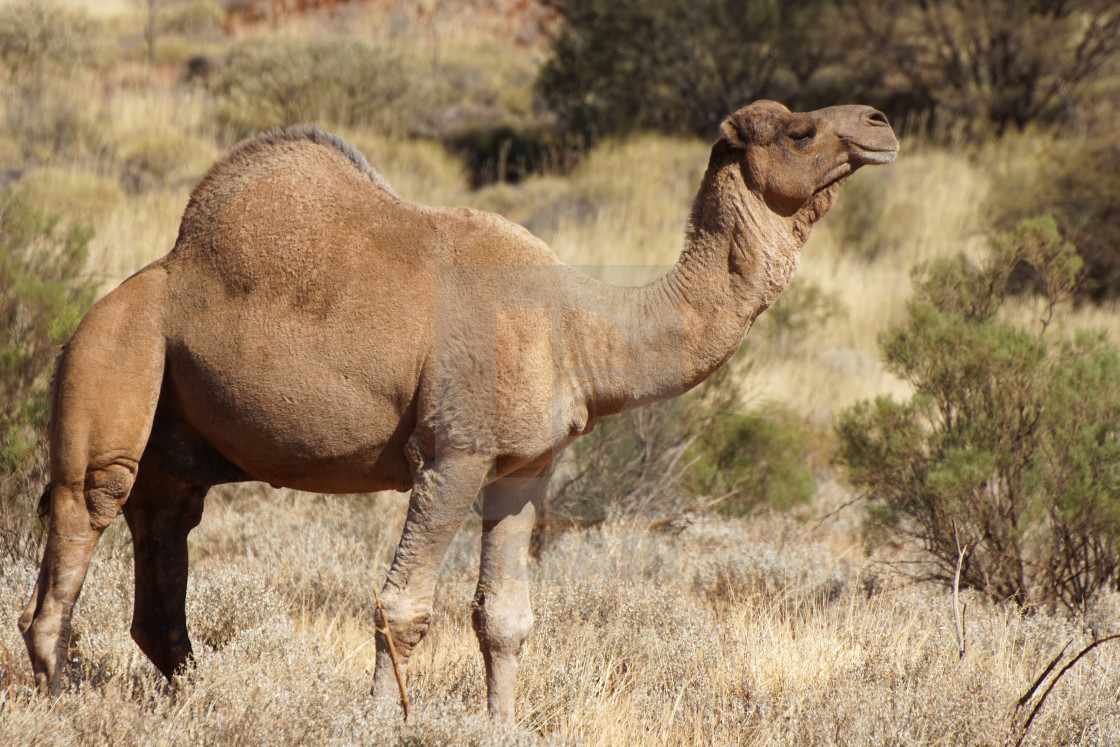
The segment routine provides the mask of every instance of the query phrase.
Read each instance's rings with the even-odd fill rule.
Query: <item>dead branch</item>
[[[1017,710],[1027,703],[1041,684],[1061,659],[1073,640],[1067,642],[1055,657],[1049,663],[1042,673],[1038,676],[1026,693],[1021,697],[1017,703],[1016,710]]]
[[[708,509],[721,503],[736,495],[739,491],[735,490],[724,494],[711,500],[685,509],[671,517],[653,522],[646,527],[646,531],[652,531],[667,526],[691,513]]]
[[[1095,641],[1087,646],[1080,652],[1055,675],[1046,689],[1035,705],[1023,726],[1016,747],[1020,747],[1025,739],[1030,726],[1046,699],[1063,675],[1083,657],[1099,645],[1114,640],[1120,639],[1120,634],[1114,634]],[[1045,671],[1028,692],[1019,702],[1019,707],[1026,702],[1045,676]],[[1051,670],[1065,651],[1064,647],[1058,657],[1047,668],[1047,673]]]
[[[825,514],[813,520],[817,528],[822,526],[825,522],[841,513],[844,510],[864,500],[864,496],[858,496],[849,500],[845,501]]]
[[[385,627],[376,627],[376,630],[385,636],[394,672],[400,693],[401,704],[403,711],[403,717],[406,722],[410,714],[410,706],[403,676],[399,664],[394,642],[378,590],[374,588],[375,598],[379,615]]]
[[[959,605],[959,581],[964,558],[968,550],[968,546],[960,546],[955,519],[953,523],[954,534],[958,555],[954,577],[952,601],[956,628],[959,658],[963,659],[966,649],[965,626],[965,610]]]

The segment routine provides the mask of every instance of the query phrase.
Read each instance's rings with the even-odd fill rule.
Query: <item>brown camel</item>
[[[844,178],[860,166],[893,161],[899,145],[881,112],[850,105],[801,114],[764,100],[741,109],[723,123],[692,210],[681,260],[665,277],[643,288],[611,287],[573,271],[529,232],[491,213],[413,205],[399,198],[352,147],[316,128],[300,127],[247,140],[214,166],[192,193],[173,251],[125,281],[90,310],[59,359],[53,392],[49,484],[42,506],[50,519],[43,562],[30,602],[19,620],[40,691],[56,693],[68,645],[71,615],[97,539],[122,509],[133,537],[136,569],[132,637],[165,676],[171,677],[191,656],[184,606],[188,573],[187,534],[200,521],[205,493],[215,484],[249,480],[320,492],[412,491],[406,525],[382,592],[387,622],[402,666],[428,629],[436,574],[453,533],[482,490],[484,531],[473,620],[486,665],[490,712],[496,720],[512,721],[517,660],[532,623],[527,575],[528,539],[556,454],[604,416],[681,394],[704,380],[736,351],[754,320],[788,284],[812,225],[829,209]],[[397,697],[389,647],[379,638],[373,691],[377,697]]]

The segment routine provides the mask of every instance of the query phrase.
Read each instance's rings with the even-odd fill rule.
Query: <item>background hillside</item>
[[[1075,514],[1074,536],[1100,538],[1099,587],[1076,603],[1025,588],[1017,599],[966,573],[967,651],[960,657],[950,591],[936,579],[945,538],[859,469],[843,427],[853,406],[880,396],[907,403],[926,381],[884,357],[884,335],[913,319],[914,299],[937,295],[912,280],[912,267],[964,255],[980,267],[1021,219],[1048,215],[1085,260],[1075,286],[1050,305],[1036,277],[1017,259],[992,319],[1061,348],[1092,329],[1117,338],[1120,283],[1119,13],[1107,3],[917,3],[877,0],[859,5],[608,0],[365,0],[1,0],[0,17],[0,370],[4,405],[0,529],[0,653],[0,744],[322,742],[684,744],[1002,744],[1021,735],[1026,716],[1015,703],[1068,641],[1072,650],[1118,631],[1117,542],[1115,423],[1092,434],[1098,447],[1064,472],[1058,448],[1042,445],[1025,484],[1039,495],[1078,498],[1064,509],[1031,502],[1022,563],[1038,563],[1030,544]],[[30,697],[31,672],[14,621],[33,583],[38,551],[33,506],[43,485],[43,404],[53,352],[92,300],[171,248],[190,189],[216,157],[258,130],[310,119],[348,139],[406,200],[495,210],[532,230],[566,261],[614,283],[643,284],[673,264],[719,117],[757,97],[776,97],[796,108],[860,102],[884,108],[903,141],[896,164],[855,174],[806,247],[796,280],[758,323],[725,375],[683,402],[620,419],[574,448],[551,499],[535,572],[536,623],[519,680],[519,730],[498,732],[483,720],[482,663],[468,620],[480,527],[469,518],[445,568],[434,624],[409,673],[416,718],[405,726],[366,700],[373,664],[371,587],[382,584],[404,518],[407,496],[314,496],[250,485],[212,492],[203,523],[193,535],[188,617],[200,665],[173,697],[130,640],[131,542],[121,520],[102,539],[76,614],[69,689],[54,703]],[[1026,744],[1107,744],[1120,740],[1120,645],[1102,645],[1064,675],[1026,733]],[[1079,391],[1101,405],[1085,422],[1107,419],[1118,379],[1105,368]],[[1100,468],[1084,479],[1108,494],[1091,499],[1045,474],[1081,474],[1086,464]],[[961,484],[959,463],[937,485]],[[983,532],[961,541],[983,550]],[[960,508],[960,532],[974,528]]]

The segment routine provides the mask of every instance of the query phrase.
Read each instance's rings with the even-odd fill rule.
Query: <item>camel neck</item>
[[[590,413],[595,417],[674,397],[700,384],[736,352],[755,319],[787,285],[798,264],[801,246],[808,234],[809,222],[798,217],[782,217],[770,209],[746,184],[737,160],[715,152],[693,206],[684,249],[676,265],[658,281],[640,288],[605,288],[592,311],[608,319],[616,335],[591,334],[581,338],[582,351],[575,356],[581,364],[594,359],[611,362],[608,375],[583,378]]]

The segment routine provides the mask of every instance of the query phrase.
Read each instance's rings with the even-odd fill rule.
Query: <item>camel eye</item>
[[[794,142],[795,146],[799,149],[805,149],[810,145],[816,134],[817,130],[815,125],[810,124],[807,127],[799,128],[790,131],[789,136]]]

